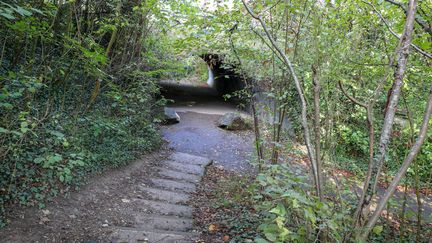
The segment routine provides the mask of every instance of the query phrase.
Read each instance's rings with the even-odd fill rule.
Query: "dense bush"
[[[163,26],[164,16],[160,13],[158,3],[154,1],[10,1],[0,2],[0,161],[0,226],[5,223],[3,216],[6,206],[15,203],[44,207],[45,201],[80,185],[85,175],[98,172],[110,167],[121,166],[144,152],[157,148],[162,142],[154,124],[163,104],[156,82],[158,78],[175,75],[181,67],[165,49],[169,41],[156,26]]]
[[[207,199],[211,205],[211,218],[206,223],[210,223],[208,235],[214,239],[225,236],[233,242],[257,242],[261,243],[272,242],[341,242],[350,238],[349,242],[357,242],[361,240],[355,239],[355,227],[352,221],[352,215],[355,209],[357,199],[350,186],[341,177],[338,181],[332,180],[328,181],[326,190],[333,192],[326,197],[326,201],[322,201],[310,192],[312,187],[309,177],[305,175],[301,176],[301,166],[294,164],[265,165],[261,173],[245,178],[239,174],[229,174],[224,177],[216,177],[213,167],[207,175],[217,182]],[[403,236],[399,223],[384,222],[374,226],[369,239],[372,242],[386,242],[389,238],[402,241],[416,241],[415,224],[410,223],[405,226]],[[419,237],[426,237],[431,231],[426,228]],[[198,217],[199,224],[208,220]],[[212,225],[217,227],[212,232]],[[392,202],[394,208],[396,202]]]
[[[262,173],[257,176],[256,180],[257,188],[254,198],[258,200],[257,207],[264,216],[265,214],[265,219],[258,228],[262,236],[260,242],[312,242],[317,240],[325,234],[326,240],[332,242],[339,242],[350,229],[350,215],[349,194],[344,191],[338,193],[335,200],[323,202],[313,195],[310,194],[311,186],[307,181],[307,177],[302,177],[294,174],[293,169],[286,165],[282,164],[280,165],[271,165]],[[344,197],[345,202],[338,198],[342,193]]]
[[[243,0],[228,4],[221,2],[216,9],[204,6],[205,17],[194,17],[187,28],[194,30],[187,39],[194,48],[198,46],[225,55],[224,59],[236,67],[238,73],[246,74],[250,90],[260,92],[249,92],[252,108],[268,103],[264,120],[256,119],[255,132],[259,169],[272,183],[268,190],[292,190],[292,178],[266,172],[266,163],[282,164],[290,157],[297,157],[286,145],[290,138],[283,132],[284,116],[293,125],[296,141],[304,145],[300,156],[310,167],[315,188],[296,191],[299,195],[289,192],[286,197],[278,192],[263,193],[263,201],[268,203],[267,211],[273,210],[266,225],[260,228],[269,241],[295,241],[297,236],[307,242],[313,242],[322,226],[331,241],[341,240],[330,226],[332,216],[313,205],[318,201],[345,216],[345,210],[331,206],[331,201],[323,196],[335,192],[325,188],[327,181],[323,179],[339,168],[351,170],[357,181],[365,185],[364,193],[357,198],[358,203],[351,214],[353,227],[350,238],[362,230],[360,237],[365,241],[400,183],[409,183],[417,193],[417,202],[422,197],[420,188],[430,188],[431,179],[430,146],[432,132],[427,130],[430,109],[425,112],[426,104],[432,104],[431,83],[425,77],[431,77],[430,61],[431,53],[430,36],[430,4],[426,1],[317,1],[313,0],[295,1],[285,1]],[[309,199],[297,210],[289,202],[300,195]],[[422,220],[418,219],[417,234],[419,238],[422,234]],[[323,225],[310,223],[314,217],[322,219]],[[306,215],[302,210],[311,206],[313,214]],[[370,210],[373,200],[380,202],[375,210]],[[336,221],[337,228],[343,232],[347,228]],[[387,196],[378,198],[377,194],[383,194],[383,188]],[[263,92],[270,102],[262,100]],[[305,226],[314,229],[304,233]],[[314,190],[320,200],[313,199]],[[298,222],[289,222],[293,218],[297,218]],[[422,145],[421,150],[415,150]]]

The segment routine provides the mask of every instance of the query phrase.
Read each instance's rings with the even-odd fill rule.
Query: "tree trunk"
[[[244,0],[242,2],[249,14],[255,19],[259,21],[266,34],[267,37],[273,47],[280,56],[285,64],[287,66],[294,81],[296,89],[300,99],[301,103],[301,119],[300,119],[303,130],[303,133],[308,153],[309,158],[311,163],[313,177],[315,185],[317,196],[321,198],[321,183],[318,176],[318,170],[313,146],[311,140],[310,130],[308,126],[307,109],[307,105],[305,97],[302,88],[301,84],[297,76],[293,66],[290,60],[286,54],[281,49],[277,44],[271,35],[268,29],[266,24],[260,16],[254,14],[254,12],[249,7]]]
[[[375,225],[387,203],[395,191],[397,187],[401,180],[404,176],[409,167],[416,157],[420,150],[426,138],[429,125],[431,119],[432,109],[432,86],[429,92],[429,96],[420,131],[418,137],[416,141],[412,146],[409,153],[405,159],[397,174],[396,174],[387,190],[386,191],[383,197],[378,204],[376,209],[373,214],[368,221],[361,238],[366,239],[372,229]]]
[[[409,54],[412,35],[414,27],[414,16],[416,9],[416,0],[410,0],[404,31],[396,51],[396,68],[394,74],[394,81],[392,87],[392,91],[389,98],[388,107],[385,116],[378,147],[377,153],[374,158],[371,169],[371,177],[366,189],[366,196],[363,209],[367,208],[376,192],[376,188],[379,178],[390,140],[395,115],[400,95]]]
[[[318,77],[317,68],[314,64],[312,67],[313,95],[314,99],[314,132],[315,138],[314,136],[315,144],[315,155],[317,167],[317,175],[318,181],[322,183],[322,178],[321,167],[322,169],[321,160],[321,136],[320,113],[320,88],[321,90],[320,83]],[[322,201],[322,192],[320,195]]]

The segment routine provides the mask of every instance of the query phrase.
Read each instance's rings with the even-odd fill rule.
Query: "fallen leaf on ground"
[[[47,210],[42,210],[42,213],[45,215],[49,215],[50,213],[50,211],[46,209]]]
[[[225,242],[229,242],[230,241],[230,237],[227,235],[226,235],[222,237],[222,240]]]
[[[218,228],[217,225],[213,224],[210,224],[208,228],[211,233],[212,231],[212,233],[216,231],[217,231]]]

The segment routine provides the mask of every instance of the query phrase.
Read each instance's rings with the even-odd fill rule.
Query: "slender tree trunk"
[[[322,179],[321,166],[322,168],[321,161],[321,136],[320,113],[320,89],[321,89],[319,80],[318,78],[317,67],[313,65],[312,68],[313,93],[314,105],[314,123],[315,155],[316,160],[317,168],[318,181],[323,182]],[[323,195],[321,194],[320,193],[321,199],[322,200]]]
[[[303,134],[308,152],[308,156],[310,160],[312,166],[312,172],[314,180],[317,196],[321,198],[321,182],[319,181],[318,172],[314,149],[311,140],[310,130],[308,126],[307,109],[307,105],[300,81],[297,76],[294,69],[293,65],[288,57],[280,48],[271,35],[268,29],[266,24],[260,16],[254,14],[254,12],[249,7],[244,0],[242,0],[243,4],[250,15],[255,19],[259,21],[265,32],[268,39],[273,47],[277,52],[280,56],[290,71],[290,73],[294,81],[296,89],[300,99],[301,105],[301,122],[303,130]]]
[[[239,66],[242,79],[246,87],[246,88],[249,92],[252,112],[255,138],[255,145],[256,147],[258,160],[259,170],[261,170],[262,164],[264,160],[263,147],[262,149],[261,142],[261,135],[259,125],[259,120],[257,114],[255,96],[254,98],[253,84],[249,82],[243,70],[242,62],[235,47],[234,43],[232,39],[232,32],[235,30],[233,29],[230,34],[230,38],[229,39],[233,52],[239,63]]]
[[[372,229],[375,225],[379,218],[383,210],[391,197],[395,191],[399,183],[404,176],[409,167],[416,157],[420,150],[426,138],[429,125],[431,119],[432,109],[432,86],[429,92],[429,96],[421,127],[418,138],[411,148],[410,151],[404,161],[397,174],[396,174],[381,200],[380,200],[376,209],[373,214],[369,219],[362,235],[361,239],[366,239]]]
[[[404,31],[399,43],[396,53],[396,68],[394,74],[394,80],[391,93],[389,99],[387,111],[385,115],[384,122],[379,142],[377,154],[375,156],[371,169],[371,175],[370,180],[367,186],[365,201],[362,209],[367,208],[376,192],[376,190],[387,149],[390,142],[391,134],[395,115],[400,95],[409,54],[412,35],[414,27],[414,17],[417,5],[416,0],[410,0]]]
[[[370,180],[372,172],[372,167],[373,161],[375,137],[374,132],[374,123],[373,110],[374,102],[376,98],[379,93],[379,86],[376,91],[373,98],[366,104],[359,101],[354,97],[349,95],[342,84],[342,82],[339,82],[340,89],[347,98],[353,103],[364,108],[367,114],[367,119],[366,121],[368,130],[369,144],[369,157],[368,170],[365,181],[362,193],[358,203],[357,208],[354,214],[354,222],[355,226],[361,225],[362,212],[365,200],[366,194],[366,190]],[[384,80],[387,78],[383,79]]]
[[[421,233],[422,227],[422,206],[420,188],[420,183],[419,168],[418,163],[414,163],[414,176],[415,190],[417,205],[417,227],[416,238],[416,242],[420,242]],[[410,141],[410,145],[414,144],[415,137],[414,124],[413,119],[405,96],[403,94],[403,100],[407,111],[407,115],[410,127],[411,136]]]
[[[407,201],[408,187],[407,179],[406,181],[405,179],[406,184],[404,188],[404,192],[403,201],[401,212],[399,217],[400,219],[400,242],[403,242],[404,234],[405,230],[405,226],[406,218],[405,219]]]
[[[105,53],[107,57],[109,57],[112,50],[113,45],[117,38],[118,30],[119,27],[117,25],[115,29],[114,29],[107,47]],[[122,1],[120,0],[117,5],[116,8],[116,14],[120,15],[122,6]]]
[[[420,188],[420,184],[419,167],[417,163],[415,163],[414,166],[414,170],[415,176],[414,174],[415,184],[415,190],[417,205],[417,223],[416,228],[417,226],[416,238],[416,242],[420,242],[421,235],[422,229],[422,202]]]
[[[279,112],[279,117],[277,126],[276,131],[276,136],[275,140],[278,145],[281,140],[281,134],[285,118],[287,111],[287,97],[281,101]],[[290,17],[288,5],[289,7],[289,0],[285,0],[285,4],[284,13],[285,19],[284,48],[286,52],[289,48],[289,41],[288,43]],[[282,70],[282,82],[286,79],[285,85],[281,85],[280,89],[281,95],[286,96],[284,93],[290,88],[291,78],[287,78],[284,70]],[[275,147],[272,153],[272,161],[278,161],[279,155],[279,149]],[[300,36],[301,18],[299,24],[295,38],[296,44],[298,41]],[[297,50],[298,45],[295,45],[294,52],[294,59],[296,58]],[[273,51],[273,57],[277,54]]]

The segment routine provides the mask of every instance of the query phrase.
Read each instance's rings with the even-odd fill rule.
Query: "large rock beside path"
[[[175,110],[176,109],[165,107],[164,110],[164,116],[163,123],[167,125],[179,123],[180,121],[180,117]]]
[[[250,123],[247,118],[246,118],[238,113],[234,112],[229,112],[222,116],[217,123],[217,126],[224,129],[229,130],[245,130],[250,128]]]

